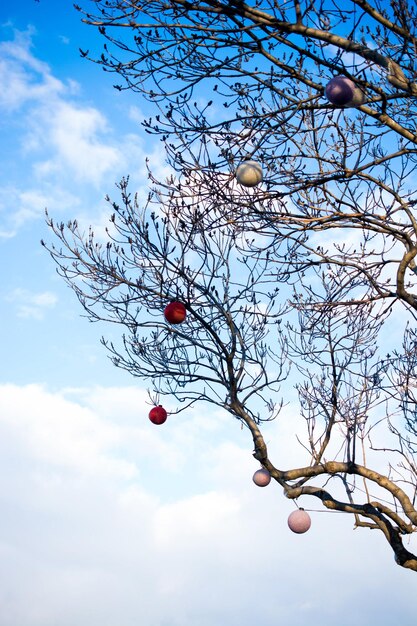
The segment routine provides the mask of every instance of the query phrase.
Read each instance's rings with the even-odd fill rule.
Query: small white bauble
[[[288,520],[288,525],[291,530],[295,533],[300,534],[304,533],[308,531],[311,525],[311,518],[307,512],[300,508],[294,511],[289,515]]]
[[[244,186],[249,187],[253,187],[259,184],[263,179],[263,173],[261,165],[257,162],[253,160],[246,160],[241,163],[237,168],[236,172],[236,176],[238,183]]]
[[[269,484],[271,480],[271,476],[269,472],[265,469],[259,469],[254,473],[253,477],[253,481],[256,485],[260,487],[264,487],[268,485]]]

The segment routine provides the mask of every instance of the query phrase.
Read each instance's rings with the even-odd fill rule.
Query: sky
[[[104,228],[110,212],[104,198],[115,193],[115,183],[129,173],[133,186],[146,197],[146,157],[158,174],[166,170],[161,146],[142,132],[139,121],[150,111],[140,97],[113,89],[113,77],[79,56],[78,48],[101,52],[101,43],[95,32],[80,22],[80,17],[68,0],[21,0],[0,5],[0,137],[0,208],[1,310],[0,341],[3,356],[0,376],[0,626],[243,626],[302,625],[311,624],[348,626],[390,625],[415,626],[417,603],[415,574],[397,567],[380,533],[353,529],[351,517],[311,510],[312,527],[304,536],[290,533],[286,520],[295,507],[275,485],[257,489],[251,478],[257,468],[248,434],[222,410],[198,405],[156,428],[147,418],[149,407],[146,386],[112,366],[99,339],[113,331],[87,322],[72,291],[65,285],[39,241],[53,239],[45,223],[45,207],[57,222],[77,218],[85,227]],[[281,419],[267,425],[265,433],[273,458],[279,458],[280,467],[295,466],[299,452],[294,435],[299,417],[288,408]]]

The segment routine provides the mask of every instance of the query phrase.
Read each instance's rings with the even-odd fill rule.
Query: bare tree
[[[181,1],[94,1],[95,14],[85,9],[83,18],[106,38],[105,53],[95,61],[124,80],[119,89],[132,89],[151,100],[157,113],[143,123],[148,131],[161,136],[174,175],[162,182],[150,175],[154,188],[144,206],[130,195],[126,179],[120,184],[121,202],[114,202],[108,241],[98,242],[91,231],[86,237],[73,221],[66,226],[49,221],[63,247],[47,246],[90,318],[115,322],[127,328],[121,347],[105,342],[116,365],[148,381],[154,393],[175,395],[181,410],[199,399],[222,406],[251,430],[257,460],[283,488],[287,497],[315,496],[329,509],[353,513],[356,525],[382,530],[399,565],[417,571],[417,558],[404,545],[403,538],[416,530],[417,441],[416,392],[417,339],[414,324],[417,309],[415,267],[417,225],[414,215],[416,193],[413,178],[416,156],[416,9],[401,0],[386,4],[361,0],[307,2]],[[283,470],[269,458],[261,423],[285,412],[281,381],[295,385],[306,426],[305,436],[297,435],[306,453],[306,467]],[[263,181],[251,188],[238,183],[235,168],[249,158],[263,167]],[[336,76],[349,79],[355,98],[342,104],[330,102],[329,81]],[[163,319],[163,308],[171,299],[182,302],[188,311],[185,323],[172,326]],[[388,350],[383,347],[396,328]]]

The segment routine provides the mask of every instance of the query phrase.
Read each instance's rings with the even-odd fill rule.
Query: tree
[[[116,365],[149,382],[156,404],[163,393],[176,397],[181,411],[197,400],[220,405],[249,428],[254,444],[254,456],[292,499],[314,495],[329,509],[352,513],[356,525],[381,530],[401,566],[417,571],[417,559],[402,541],[416,530],[417,450],[416,376],[417,372],[416,285],[417,225],[414,214],[416,192],[413,184],[417,139],[415,124],[417,81],[415,62],[417,9],[400,0],[390,3],[347,0],[341,8],[331,0],[275,3],[267,1],[181,0],[138,2],[94,0],[95,13],[77,7],[106,40],[104,53],[95,61],[124,80],[117,88],[135,91],[152,101],[157,114],[143,123],[148,132],[161,136],[173,177],[159,182],[149,173],[152,189],[146,203],[130,195],[127,178],[119,184],[120,200],[113,203],[107,242],[80,232],[76,222],[57,224],[48,220],[61,246],[48,246],[61,274],[74,290],[90,319],[116,322],[127,329],[121,347],[104,341]],[[306,466],[283,470],[269,457],[263,434],[264,422],[285,414],[290,382],[297,389],[299,409],[307,424],[304,439],[297,435],[306,455]],[[249,187],[238,183],[235,168],[249,159],[262,166],[263,183]],[[161,312],[169,301],[182,301],[188,313],[184,324],[169,325]],[[341,76],[355,100],[343,102],[332,96],[329,81]]]

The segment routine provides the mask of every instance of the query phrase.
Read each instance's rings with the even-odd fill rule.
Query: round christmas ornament
[[[303,509],[301,508],[294,511],[289,515],[288,520],[288,525],[291,530],[295,533],[300,534],[304,533],[308,531],[311,525],[311,519],[308,513]]]
[[[184,305],[180,302],[171,302],[165,307],[164,312],[165,319],[172,324],[179,324],[183,322],[186,318],[186,309]]]
[[[150,410],[149,414],[149,418],[151,422],[157,425],[161,425],[162,424],[166,421],[167,417],[167,411],[160,405],[156,406]]]
[[[364,101],[364,94],[360,88],[350,79],[344,76],[336,76],[330,80],[325,89],[325,94],[329,102],[337,106],[352,107],[360,106]]]
[[[236,178],[239,184],[248,187],[253,187],[259,184],[263,179],[263,173],[261,165],[257,162],[253,160],[246,160],[239,165],[236,170]]]
[[[264,487],[268,485],[269,484],[271,480],[271,476],[269,472],[265,469],[259,469],[254,473],[253,477],[253,481],[256,485],[260,487]]]

